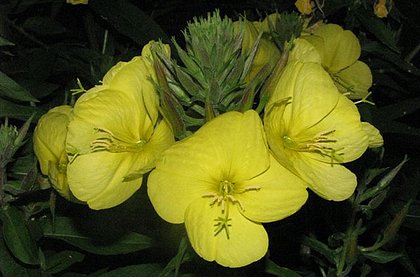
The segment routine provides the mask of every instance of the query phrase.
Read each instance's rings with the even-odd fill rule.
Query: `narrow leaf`
[[[368,252],[362,252],[363,256],[374,262],[384,264],[384,263],[388,263],[398,258],[402,257],[402,255],[403,254],[394,252],[379,250],[374,250],[376,251]]]
[[[3,96],[9,97],[9,98],[21,101],[31,101],[38,102],[38,100],[31,95],[28,91],[17,83],[12,79],[2,72],[0,70],[0,95]]]
[[[46,269],[45,271],[50,274],[53,274],[58,273],[66,269],[75,263],[83,261],[85,255],[79,252],[66,250],[55,254],[49,257],[46,257]]]
[[[131,276],[154,277],[159,275],[159,274],[162,270],[161,266],[158,264],[153,264],[155,263],[151,264],[147,264],[133,265],[119,268],[100,275],[100,277],[112,277]]]
[[[152,239],[144,235],[137,233],[129,233],[122,237],[118,238],[112,242],[106,242],[96,241],[92,238],[80,232],[72,222],[71,218],[63,217],[56,217],[55,222],[54,229],[50,220],[45,220],[41,222],[42,227],[45,237],[62,240],[70,244],[88,252],[100,255],[112,255],[125,254],[138,251],[149,248],[154,246],[154,243]]]
[[[265,267],[265,272],[279,277],[300,277],[301,275],[292,270],[288,269],[289,268],[282,267],[278,265],[269,259],[267,259]]]

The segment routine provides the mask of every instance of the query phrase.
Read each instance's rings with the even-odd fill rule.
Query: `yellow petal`
[[[312,39],[310,43],[308,40],[302,38],[298,38],[293,41],[293,46],[292,50],[289,55],[289,61],[297,60],[301,62],[310,62],[317,63],[321,64],[321,58],[320,54],[317,49],[313,46],[314,40],[319,41],[319,43],[323,43],[322,39],[319,37],[315,36],[311,36]]]
[[[319,120],[328,115],[335,107],[338,101],[340,95],[330,77],[323,69],[321,65],[314,63],[304,63],[297,61],[291,61],[285,68],[283,73],[280,78],[273,94],[267,106],[266,110],[270,109],[272,104],[280,100],[290,98],[290,105],[287,105],[283,115],[284,119],[285,127],[289,135],[294,136],[299,134],[319,122]]]
[[[304,15],[308,15],[312,13],[312,9],[313,9],[315,5],[314,5],[313,1],[309,0],[297,0],[295,3],[295,5],[299,12]]]
[[[136,165],[136,156],[132,153],[111,153],[104,151],[85,155],[81,155],[68,165],[68,180],[70,188],[75,197],[82,201],[87,202],[90,208],[95,209],[106,209],[117,205],[128,199],[134,192],[140,188],[141,184],[141,177],[133,181],[124,182],[124,178]]]
[[[208,261],[215,261],[219,264],[228,267],[240,267],[245,266],[262,258],[268,250],[268,237],[264,228],[261,224],[255,223],[247,219],[233,206],[229,211],[229,219],[227,229],[222,230],[216,235],[217,226],[214,225],[219,223],[218,218],[222,216],[220,207],[216,205],[210,206],[207,201],[203,201],[203,199],[198,199],[190,204],[187,209],[185,215],[185,224],[190,242],[195,251],[204,259]]]
[[[384,142],[383,138],[378,129],[374,127],[374,126],[367,122],[362,122],[362,127],[364,131],[367,135],[369,139],[369,148],[374,148],[383,146]]]
[[[261,121],[256,111],[248,111],[242,114],[238,112],[228,112],[217,117],[203,126],[193,135],[177,143],[164,152],[162,159],[157,162],[155,170],[150,174],[148,182],[148,194],[158,214],[167,221],[174,223],[182,223],[185,210],[191,201],[211,192],[221,181],[226,180],[236,181],[250,179],[264,172],[269,166],[269,158]]]
[[[82,95],[78,100],[74,108],[74,120],[69,124],[67,142],[67,151],[71,153],[75,151],[82,154],[91,152],[92,142],[98,138],[105,131],[111,132],[113,136],[121,140],[134,143],[141,140],[148,141],[153,132],[153,127],[155,123],[149,116],[150,113],[145,108],[142,96],[138,94],[128,94],[118,90],[103,89]]]
[[[301,177],[308,182],[310,188],[320,196],[328,200],[341,201],[350,197],[353,193],[357,184],[357,176],[343,166],[338,164],[330,165],[332,164],[322,163],[316,160],[312,159],[308,153],[301,153],[301,159],[296,159],[294,165],[296,169],[300,174]]]
[[[320,36],[324,41],[322,49],[316,49],[323,54],[321,54],[323,66],[331,73],[337,72],[353,64],[360,57],[361,49],[358,39],[350,30],[343,30],[341,26],[334,24],[326,24],[319,27],[314,34]],[[313,45],[316,47],[319,45]]]
[[[255,222],[270,222],[282,219],[293,214],[301,208],[306,201],[308,196],[305,182],[292,173],[281,165],[270,155],[270,168],[262,174],[252,179],[241,183],[237,190],[255,187],[260,188],[257,190],[250,190],[245,193],[239,194],[235,197],[241,202],[244,210],[240,210],[243,215]]]
[[[351,99],[360,99],[364,98],[368,95],[368,91],[372,84],[372,74],[370,68],[364,63],[360,61],[356,61],[355,63],[348,67],[336,73],[332,74],[332,76],[338,89],[348,97]]]

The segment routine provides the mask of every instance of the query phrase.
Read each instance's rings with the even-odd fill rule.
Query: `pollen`
[[[259,186],[251,186],[244,188],[240,190],[235,188],[235,183],[227,180],[223,180],[218,184],[217,188],[217,192],[211,192],[203,194],[202,197],[207,198],[211,198],[210,203],[212,207],[216,205],[221,207],[221,214],[223,215],[215,219],[216,222],[215,227],[215,237],[224,230],[228,239],[230,238],[229,227],[233,226],[231,223],[231,218],[229,218],[229,204],[238,205],[241,211],[245,211],[244,207],[240,200],[235,197],[235,194],[241,194],[252,191],[258,191],[262,188]]]

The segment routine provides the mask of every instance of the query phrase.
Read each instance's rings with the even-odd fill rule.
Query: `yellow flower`
[[[368,123],[361,123],[359,113],[354,103],[341,94],[337,89],[329,76],[319,63],[315,63],[317,52],[301,51],[300,54],[305,54],[314,62],[303,63],[293,57],[300,55],[292,52],[291,59],[280,77],[269,102],[266,107],[264,120],[268,143],[276,159],[287,168],[305,180],[313,191],[325,199],[339,201],[346,199],[353,193],[357,183],[356,176],[341,164],[355,160],[363,154],[369,145],[369,139],[366,128]]]
[[[42,174],[47,175],[53,187],[64,197],[70,200],[72,198],[67,181],[67,173],[66,175],[68,161],[65,149],[65,144],[67,131],[67,127],[71,119],[72,107],[65,105],[53,108],[41,117],[35,129],[33,139],[34,147],[34,151],[39,161],[40,167]]]
[[[149,79],[154,77],[149,57],[143,55],[134,58],[129,62],[121,62],[112,68],[104,78],[102,86],[94,87],[79,98],[74,107],[74,117],[68,128],[67,145],[67,151],[70,156],[70,162],[68,166],[68,176],[70,188],[74,195],[79,199],[86,202],[93,209],[103,209],[115,206],[125,201],[141,186],[143,175],[152,169],[158,156],[174,142],[172,131],[165,121],[161,120],[158,113],[158,98],[155,90]]]
[[[351,99],[363,99],[368,95],[368,91],[372,84],[372,75],[368,66],[364,63],[358,60],[360,56],[361,52],[360,44],[356,36],[350,30],[343,30],[341,26],[333,24],[325,24],[316,28],[312,36],[301,36],[310,42],[320,54],[322,66],[327,70],[339,90],[344,94]]]
[[[74,5],[83,4],[88,4],[88,0],[66,0],[66,3]]]
[[[313,1],[309,0],[297,0],[295,3],[295,5],[298,10],[301,14],[308,15],[312,13],[314,6],[315,8],[315,4]]]
[[[374,5],[374,12],[377,17],[382,18],[387,17],[388,14],[388,10],[386,6],[386,0],[378,0]]]
[[[261,69],[265,65],[272,61],[276,61],[280,57],[280,53],[277,47],[274,43],[263,36],[259,41],[258,48],[249,73],[246,79],[251,81]],[[243,32],[242,54],[249,53],[258,37],[259,33],[254,23],[246,20],[241,21],[237,21],[233,23],[236,32],[239,32],[242,28]]]
[[[240,267],[252,263],[265,255],[268,247],[267,233],[261,223],[279,220],[296,212],[307,200],[307,191],[302,181],[275,161],[268,151],[261,121],[257,113],[253,109],[244,113],[230,112],[223,114],[208,122],[195,133],[166,150],[149,177],[148,184],[148,194],[157,213],[165,220],[175,224],[184,222],[190,242],[197,253],[207,261],[215,261],[223,266]]]

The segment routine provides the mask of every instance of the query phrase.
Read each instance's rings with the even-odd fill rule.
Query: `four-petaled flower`
[[[141,185],[143,175],[152,169],[158,156],[174,142],[172,131],[165,121],[160,118],[158,112],[158,96],[149,78],[154,78],[154,73],[148,55],[149,45],[143,49],[142,56],[133,58],[130,62],[120,62],[105,75],[102,85],[93,88],[80,97],[76,103],[73,112],[74,116],[68,127],[67,144],[67,151],[70,157],[70,162],[68,166],[68,177],[70,189],[77,198],[85,202],[93,209],[103,209],[113,207],[127,200]]]
[[[370,144],[379,144],[377,140],[371,139],[370,135],[374,136],[379,135],[369,123],[361,122],[359,113],[354,103],[338,91],[328,74],[317,61],[316,52],[312,47],[301,47],[300,42],[307,45],[307,41],[298,41],[290,56],[290,59],[281,76],[278,80],[270,100],[265,109],[265,116],[264,120],[268,143],[274,155],[279,162],[306,181],[310,188],[319,195],[324,198],[338,201],[346,199],[353,193],[357,183],[356,175],[340,164],[358,159],[365,151]],[[299,55],[306,55],[311,62],[303,62],[299,59]]]
[[[171,223],[185,223],[189,239],[196,252],[203,258],[230,267],[239,267],[252,263],[265,255],[268,245],[268,236],[261,223],[279,220],[296,212],[306,202],[307,194],[303,181],[280,165],[271,155],[268,150],[261,120],[255,111],[250,110],[244,113],[230,112],[221,115],[207,123],[191,136],[175,144],[165,151],[149,177],[148,184],[148,194],[155,209],[162,218]]]

